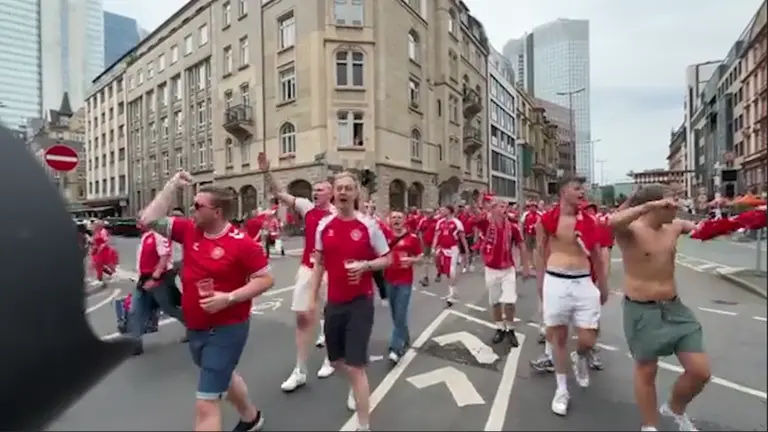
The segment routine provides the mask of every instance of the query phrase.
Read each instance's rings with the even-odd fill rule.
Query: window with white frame
[[[154,63],[155,62],[151,61],[147,64],[147,79],[152,79],[154,76]]]
[[[296,153],[296,129],[294,124],[287,122],[281,126],[279,133],[280,141],[280,150],[281,154],[285,155],[292,154]]]
[[[240,61],[240,68],[248,65],[250,60],[249,51],[249,40],[247,36],[243,36],[239,41]]]
[[[419,64],[420,60],[420,41],[418,33],[415,30],[411,29],[408,34],[408,55],[410,60]]]
[[[182,94],[182,86],[181,75],[176,75],[176,76],[172,78],[172,83],[173,101],[177,101],[181,100]]]
[[[183,130],[183,112],[181,111],[175,111],[173,117],[176,133],[178,134],[182,132]]]
[[[207,113],[205,103],[202,102],[197,105],[198,117],[198,125],[201,127],[205,126],[205,125],[207,121]]]
[[[449,70],[450,78],[455,81],[458,81],[459,70],[458,61],[458,56],[455,51],[449,49]]]
[[[233,58],[232,47],[228,46],[224,48],[224,74],[231,74],[233,70]]]
[[[252,142],[250,139],[240,144],[240,153],[241,165],[250,165],[251,161],[251,152]]]
[[[457,31],[457,16],[455,11],[452,7],[449,11],[448,24],[448,32],[451,34],[456,35]]]
[[[208,82],[208,70],[205,64],[199,64],[197,67],[198,78],[197,81],[197,86],[198,90],[204,90]]]
[[[198,28],[198,46],[202,46],[208,43],[209,39],[209,29],[207,24],[204,24]]]
[[[183,150],[179,148],[178,147],[175,151],[175,160],[176,158],[175,164],[175,168],[178,169],[184,169],[183,162]]]
[[[164,139],[168,137],[169,131],[169,120],[167,116],[165,116],[161,118],[161,129],[162,127],[161,133],[161,137]]]
[[[408,5],[415,11],[420,13],[421,5],[421,0],[408,0]]]
[[[171,64],[175,64],[178,60],[179,56],[179,50],[177,45],[173,45],[170,50],[171,54]]]
[[[478,155],[477,162],[476,171],[476,175],[479,177],[483,177],[484,173],[484,170],[483,159],[482,155]]]
[[[164,176],[169,176],[170,172],[170,159],[168,151],[164,151],[163,153],[162,151],[162,168]]]
[[[206,143],[202,141],[201,140],[198,144],[198,159],[199,167],[202,169],[206,168],[208,157],[207,159],[208,152],[206,148]]]
[[[341,51],[336,53],[336,85],[340,87],[362,87],[364,84],[364,77],[365,57],[363,53],[358,51]]]
[[[337,145],[340,147],[359,147],[364,145],[364,116],[362,112],[350,111],[339,111],[337,114]]]
[[[240,85],[241,103],[245,106],[250,106],[250,88],[248,83],[244,83]]]
[[[225,28],[231,25],[231,15],[232,9],[230,1],[226,1],[222,6],[222,24]]]
[[[233,94],[232,90],[226,90],[224,94],[224,99],[225,109],[228,109],[232,107],[233,98]]]
[[[420,160],[421,158],[422,148],[421,135],[418,130],[414,129],[411,133],[410,150],[411,158]]]
[[[164,53],[158,56],[157,64],[158,66],[158,72],[162,72],[165,69],[166,65],[166,57]]]
[[[294,46],[295,42],[296,21],[295,20],[294,12],[292,11],[278,18],[278,33],[279,49],[285,49]]]
[[[279,71],[280,97],[280,102],[286,102],[296,100],[296,75],[295,68],[292,66]]]
[[[238,0],[238,17],[241,18],[247,15],[247,1],[245,0]]]
[[[187,35],[184,40],[184,45],[185,51],[184,49],[184,54],[187,55],[191,54],[193,52],[194,44],[192,35]]]
[[[234,149],[233,140],[230,138],[226,138],[225,143],[225,162],[227,166],[232,166],[233,164],[233,153]]]
[[[364,10],[363,6],[364,0],[334,0],[333,12],[334,16],[334,21],[336,25],[345,26],[362,26],[364,22]]]
[[[409,104],[410,106],[415,108],[419,107],[420,101],[420,84],[418,80],[412,77],[409,80],[409,86],[408,90]]]
[[[154,141],[157,139],[157,130],[155,122],[150,122],[149,125],[150,138],[153,142]]]

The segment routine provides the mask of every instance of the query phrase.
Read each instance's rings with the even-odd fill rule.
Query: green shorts
[[[701,325],[691,310],[682,303],[678,297],[673,300],[661,302],[638,302],[625,297],[623,304],[623,324],[626,340],[630,351],[634,359],[638,361],[651,361],[664,356],[668,356],[682,352],[704,352],[703,333]]]

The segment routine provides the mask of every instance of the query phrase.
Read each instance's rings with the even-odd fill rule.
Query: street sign
[[[485,401],[465,373],[451,366],[447,366],[407,378],[407,381],[419,389],[421,389],[442,383],[446,385],[454,400],[458,407],[463,407],[473,405],[484,405]]]
[[[55,144],[47,149],[44,154],[44,158],[47,165],[52,169],[61,172],[68,172],[73,170],[78,166],[79,160],[77,152],[71,147],[61,144]]]

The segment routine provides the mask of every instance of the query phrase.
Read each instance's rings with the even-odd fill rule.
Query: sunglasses
[[[193,205],[194,210],[199,210],[204,208],[209,209],[216,209],[216,207],[211,206],[203,204],[199,202],[194,202]]]

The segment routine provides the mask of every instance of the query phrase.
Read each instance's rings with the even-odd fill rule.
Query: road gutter
[[[768,293],[766,290],[765,286],[761,287],[747,281],[739,277],[735,274],[730,271],[726,271],[723,269],[716,269],[715,273],[722,279],[764,299],[768,299]]]

